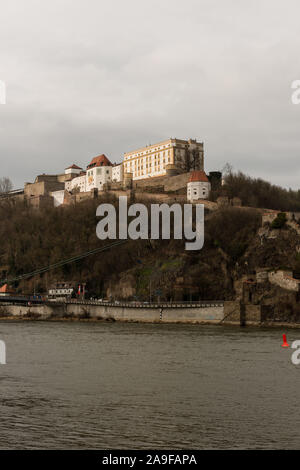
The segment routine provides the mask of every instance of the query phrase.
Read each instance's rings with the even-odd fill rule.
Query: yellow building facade
[[[175,165],[179,171],[186,172],[193,170],[204,170],[204,144],[192,139],[184,140],[171,138],[164,141],[135,150],[124,154],[124,173],[132,173],[134,180],[162,176],[166,175],[166,167],[169,165]]]

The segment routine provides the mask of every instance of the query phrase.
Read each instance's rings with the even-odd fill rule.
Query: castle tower
[[[211,189],[211,185],[209,181],[205,172],[203,171],[192,171],[190,175],[189,181],[187,184],[187,200],[192,202],[203,199],[208,199]]]

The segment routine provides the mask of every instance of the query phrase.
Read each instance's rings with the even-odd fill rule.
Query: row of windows
[[[165,156],[166,154],[170,155],[170,150],[166,151],[163,151],[163,153],[160,149],[157,154],[153,155],[152,151],[149,155],[140,154],[136,154],[129,157],[125,157],[124,160],[132,160],[137,158],[138,157],[145,158],[150,160],[151,158],[155,157],[155,158],[160,156],[161,155]],[[156,149],[155,152],[157,151]]]
[[[171,146],[171,144],[169,144],[161,147],[153,148],[147,150],[143,152],[138,153],[130,156],[125,157],[124,160],[125,160],[138,156],[143,156],[153,152],[157,152],[161,150]]]
[[[162,158],[159,159],[150,161],[149,159],[148,161],[136,160],[133,164],[132,162],[125,164],[125,169],[126,171],[131,170],[133,170],[133,166],[135,171],[138,170],[143,169],[145,164],[145,168],[152,168],[157,166],[162,165],[171,161],[171,157],[165,158],[160,157]]]
[[[72,293],[74,289],[72,288],[68,289],[49,289],[49,293],[50,295],[67,294],[72,294]]]
[[[107,173],[105,174],[109,174],[109,170],[107,168],[106,170],[103,168],[99,168],[99,166],[96,170],[96,174],[99,175],[105,172]],[[94,170],[90,170],[87,172],[87,176],[92,176],[94,172],[92,171]]]
[[[198,190],[196,189],[193,190],[193,195],[198,195]],[[203,194],[204,196],[207,192],[204,188],[202,192]],[[190,195],[191,195],[191,191],[189,188],[188,193]],[[200,194],[200,191],[199,192]]]
[[[161,152],[161,150],[165,149],[172,146],[179,150],[180,153],[180,149],[184,150],[188,147],[188,143],[179,143],[173,144],[175,143],[171,144],[168,144],[160,147],[150,148],[148,150],[141,152],[132,154],[124,157],[124,160],[126,160],[138,157],[142,157],[148,154],[152,154],[154,152]],[[199,143],[196,143],[198,149],[200,146],[202,149],[203,144]]]

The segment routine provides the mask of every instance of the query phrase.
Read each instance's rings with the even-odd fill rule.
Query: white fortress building
[[[123,162],[114,165],[104,154],[94,157],[87,166],[86,170],[74,164],[66,168],[63,174],[51,175],[42,174],[37,176],[34,183],[26,183],[24,189],[25,198],[29,200],[31,204],[37,207],[41,207],[51,203],[57,206],[70,203],[75,200],[81,200],[87,197],[95,197],[95,192],[109,190],[130,189],[134,180],[145,180],[165,176],[172,176],[192,172],[201,179],[192,179],[188,184],[188,196],[189,200],[205,199],[209,197],[210,184],[204,172],[204,144],[193,139],[185,140],[171,138],[161,142],[143,147],[124,154]]]
[[[65,169],[65,174],[70,176],[70,179],[65,181],[65,189],[70,192],[76,191],[81,192],[87,192],[96,189],[100,191],[104,189],[104,184],[112,182],[123,182],[123,164],[113,165],[106,156],[103,154],[93,158],[85,171],[81,168],[73,164],[73,165]]]
[[[133,180],[143,179],[165,175],[168,168],[176,167],[183,172],[187,172],[193,170],[203,170],[204,166],[204,144],[191,139],[187,140],[183,140],[170,138],[170,139],[129,152],[124,154],[124,172],[132,174]]]
[[[211,185],[205,172],[203,171],[192,171],[191,175],[187,184],[187,201],[192,202],[203,199],[208,199],[211,189]]]
[[[185,140],[171,138],[162,142],[144,147],[138,149],[124,154],[124,159],[122,163],[113,165],[107,157],[103,154],[93,158],[85,171],[81,168],[74,164],[64,170],[67,178],[65,182],[65,189],[70,192],[87,192],[95,189],[102,191],[106,183],[123,183],[125,173],[135,180],[144,179],[166,175],[168,170],[176,169],[180,172],[186,172],[194,170],[198,170],[203,171],[204,165],[204,144],[191,139]]]

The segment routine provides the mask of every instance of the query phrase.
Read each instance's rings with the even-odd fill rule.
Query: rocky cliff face
[[[107,298],[120,299],[124,300],[131,299],[136,297],[136,282],[135,278],[133,274],[129,272],[125,272],[116,277],[116,276],[109,280],[107,284],[106,293]]]
[[[256,272],[274,270],[281,268],[290,269],[296,276],[300,274],[300,236],[294,228],[288,225],[284,228],[279,230],[272,230],[270,237],[261,237],[261,225],[259,213],[245,210],[231,209],[227,211],[219,211],[210,216],[206,229],[206,242],[204,248],[199,252],[185,252],[179,244],[169,242],[163,249],[161,242],[157,242],[139,264],[115,277],[114,292],[107,286],[107,294],[125,299],[134,298],[146,300],[242,300],[244,295],[245,281],[256,285],[255,296],[246,302],[268,305],[277,305],[269,311],[275,316],[298,316],[298,295],[280,287],[272,285],[268,282],[262,282],[256,283]]]

